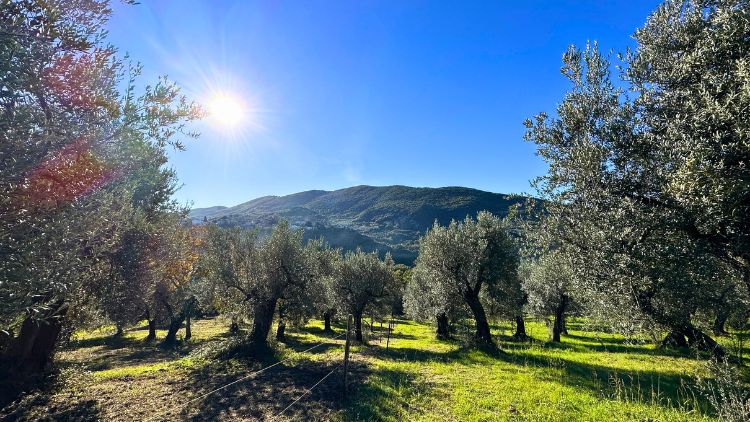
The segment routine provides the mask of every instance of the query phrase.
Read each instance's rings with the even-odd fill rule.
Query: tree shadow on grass
[[[412,415],[421,411],[408,401],[410,397],[421,397],[431,393],[433,387],[422,374],[407,371],[394,369],[382,369],[371,373],[364,382],[357,383],[346,402],[346,420],[403,420],[406,413]]]
[[[574,339],[582,342],[589,343],[609,344],[616,345],[637,345],[637,343],[631,343],[627,342],[625,338],[605,338],[597,337],[594,335],[565,334],[563,335],[565,338]]]
[[[317,337],[323,339],[315,341],[306,341],[294,332],[287,334],[283,344],[296,352],[301,352],[319,344],[321,344],[313,349],[315,353],[325,352],[326,351],[338,347],[343,351],[342,343],[345,339],[342,332],[340,333],[336,332],[330,333],[316,327],[313,327],[313,331],[308,328],[299,331],[306,333],[313,334]]]
[[[656,347],[652,348],[643,347],[643,345],[633,344],[629,344],[625,342],[597,344],[589,343],[567,343],[564,339],[574,337],[570,335],[563,335],[562,342],[538,342],[545,348],[550,349],[567,350],[584,353],[592,352],[599,353],[609,353],[636,354],[654,356],[692,358],[699,357],[708,360],[711,356],[710,352],[704,352],[689,348]]]
[[[58,361],[59,365],[63,366],[76,362],[84,361],[87,369],[93,371],[99,371],[127,366],[148,364],[178,359],[187,355],[192,351],[206,343],[211,342],[223,341],[235,337],[241,337],[241,334],[234,334],[227,331],[200,341],[187,341],[181,340],[174,344],[167,347],[158,341],[148,342],[127,336],[104,336],[72,341],[64,347],[61,357]],[[85,354],[85,359],[77,354]],[[86,349],[95,349],[93,352]]]
[[[696,391],[694,378],[688,376],[669,372],[647,371],[629,371],[618,368],[579,362],[552,356],[528,355],[507,355],[502,356],[504,360],[511,364],[556,370],[560,370],[564,373],[561,377],[556,371],[550,372],[548,376],[541,375],[547,381],[558,382],[577,389],[586,389],[601,398],[606,399],[647,404],[684,411],[696,410],[702,413],[708,413],[711,408],[708,402]]]
[[[327,362],[300,361],[295,363],[282,363],[255,375],[247,376],[266,365],[257,365],[247,370],[227,375],[213,367],[205,367],[192,372],[186,389],[191,392],[184,397],[188,400],[195,400],[167,417],[196,421],[231,419],[270,420],[284,411],[280,416],[280,420],[326,420],[332,418],[332,414],[340,409],[343,385],[341,368],[335,363]],[[283,410],[327,375],[329,375],[309,393],[287,410]],[[353,371],[357,371],[357,364],[352,364]],[[207,396],[202,395],[220,389]]]
[[[618,368],[579,362],[552,356],[534,354],[516,353],[532,347],[539,347],[540,341],[535,344],[517,344],[505,352],[498,350],[483,350],[463,345],[447,352],[425,350],[413,348],[375,349],[371,352],[379,358],[390,361],[459,363],[469,365],[486,365],[489,359],[502,361],[515,366],[532,367],[551,370],[534,374],[542,380],[562,384],[578,389],[585,389],[590,393],[603,399],[637,402],[685,411],[697,410],[703,413],[709,412],[710,407],[706,400],[699,395],[695,387],[695,380],[690,376],[669,372],[647,371],[631,371]],[[541,346],[550,349],[573,349],[572,345],[561,343],[546,343]],[[687,356],[680,351],[667,351],[668,355]],[[649,350],[654,354],[664,354],[664,352]],[[639,351],[631,348],[630,352]],[[612,352],[611,346],[607,351]]]
[[[99,371],[126,366],[152,363],[176,359],[188,354],[192,347],[181,347],[169,349],[163,348],[157,343],[147,343],[140,340],[129,338],[107,337],[99,339],[90,339],[73,342],[65,349],[57,363],[63,366],[70,363],[83,361],[83,357],[76,356],[80,353],[86,356],[84,362],[87,369],[94,371]],[[86,349],[97,349],[92,353]]]
[[[2,391],[0,399],[0,421],[26,421],[30,420],[49,421],[66,421],[70,420],[81,421],[97,421],[101,420],[99,407],[95,400],[82,400],[53,401],[52,397],[59,388],[58,378],[59,372],[47,373],[43,378],[28,379],[22,386],[24,388],[14,390],[12,395],[4,396],[12,391]]]

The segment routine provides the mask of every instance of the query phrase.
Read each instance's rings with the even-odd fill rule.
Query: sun
[[[236,128],[245,123],[247,116],[247,108],[242,99],[232,94],[222,92],[213,94],[208,100],[207,104],[207,109],[209,117],[217,126],[228,129]]]

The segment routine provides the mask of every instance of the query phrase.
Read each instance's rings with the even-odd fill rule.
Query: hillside
[[[280,219],[286,219],[296,226],[305,228],[305,237],[310,238],[325,237],[332,246],[352,249],[359,247],[366,251],[377,250],[383,253],[390,251],[397,262],[412,263],[416,256],[418,239],[436,220],[445,225],[453,219],[462,219],[479,211],[486,210],[500,216],[506,215],[511,206],[525,202],[525,197],[494,193],[463,187],[421,188],[402,186],[356,186],[334,191],[313,190],[284,196],[265,196],[231,207],[196,208],[190,212],[190,218],[197,223],[205,219],[223,226],[236,226],[257,228],[264,232]]]

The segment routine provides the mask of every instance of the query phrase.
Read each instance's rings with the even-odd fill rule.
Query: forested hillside
[[[267,231],[281,219],[285,219],[295,226],[305,228],[305,238],[310,239],[324,237],[332,246],[350,250],[359,247],[366,251],[390,252],[398,263],[412,264],[417,255],[418,240],[436,220],[444,225],[453,220],[462,220],[468,215],[473,216],[483,209],[499,216],[505,216],[514,205],[525,203],[526,197],[494,193],[463,187],[421,188],[402,186],[356,186],[334,191],[312,190],[284,196],[268,196],[255,199],[233,207],[219,206],[193,209],[189,214],[194,223],[201,223],[204,219],[225,227],[238,226],[256,228]]]

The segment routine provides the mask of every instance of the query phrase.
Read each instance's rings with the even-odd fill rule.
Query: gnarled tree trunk
[[[186,315],[185,325],[185,340],[190,340],[192,336],[191,323],[191,319],[190,315]]]
[[[492,344],[492,339],[489,325],[487,320],[485,311],[477,295],[468,294],[465,299],[473,314],[476,325],[476,339],[480,342],[487,344]]]
[[[668,332],[666,337],[662,341],[662,345],[668,347],[688,347],[688,344],[685,335],[683,331],[679,329],[673,329]]]
[[[672,328],[665,339],[661,342],[663,346],[680,347],[693,347],[699,350],[710,352],[715,356],[725,356],[725,350],[713,339],[691,324],[686,325]]]
[[[361,312],[356,312],[354,313],[355,325],[355,337],[357,341],[363,341],[362,328],[362,312],[360,311]]]
[[[164,340],[164,345],[171,345],[175,344],[177,340],[176,336],[184,321],[184,315],[180,314],[170,319],[170,323],[169,325],[167,334]]]
[[[523,317],[520,315],[516,315],[515,319],[516,329],[514,334],[513,337],[518,340],[524,340],[528,338],[525,328],[525,323]]]
[[[551,342],[559,342],[561,341],[560,337],[564,330],[564,320],[565,302],[564,300],[556,307],[555,311],[553,323],[551,329]]]
[[[285,342],[285,332],[286,324],[284,319],[283,310],[283,306],[280,305],[278,308],[278,313],[279,319],[276,332],[276,339],[281,342]]]
[[[272,326],[273,318],[277,300],[275,297],[258,303],[254,309],[253,327],[250,335],[250,339],[253,345],[263,347],[267,346],[267,338]]]
[[[446,339],[450,337],[449,326],[449,320],[447,315],[445,313],[437,315],[437,337],[441,339]]]
[[[148,341],[153,341],[156,337],[156,319],[148,319],[148,326],[149,332],[145,340]]]
[[[284,321],[279,321],[276,332],[276,339],[281,342],[285,342],[285,331],[286,325]]]
[[[328,310],[323,313],[324,325],[324,331],[329,332],[333,332],[331,325],[331,319],[334,311]]]
[[[723,336],[728,334],[725,328],[725,324],[729,317],[729,313],[723,310],[718,310],[713,324],[712,330],[714,335],[719,336]]]
[[[38,320],[28,316],[23,322],[18,336],[9,340],[8,348],[3,359],[12,371],[28,373],[41,373],[52,359],[56,343],[62,330],[63,318],[62,314],[45,320]]]

